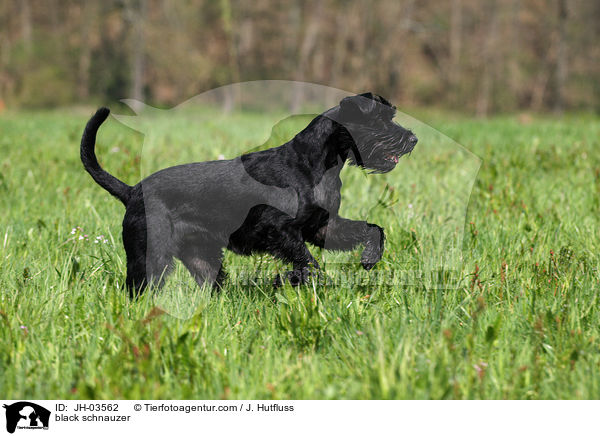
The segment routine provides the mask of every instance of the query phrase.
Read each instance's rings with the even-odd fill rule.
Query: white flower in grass
[[[86,240],[88,239],[88,235],[83,233],[83,229],[79,226],[72,228],[70,234],[75,236],[78,240]],[[75,239],[74,237],[73,240]]]
[[[96,237],[94,243],[102,243],[106,244],[108,242],[107,238],[104,237],[104,235],[100,235]]]

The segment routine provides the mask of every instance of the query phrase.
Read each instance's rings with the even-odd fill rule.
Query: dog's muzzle
[[[398,163],[401,156],[412,152],[418,141],[418,139],[415,135],[412,135],[404,141],[404,146],[400,148],[397,152],[390,153],[385,156],[385,159],[396,164]]]

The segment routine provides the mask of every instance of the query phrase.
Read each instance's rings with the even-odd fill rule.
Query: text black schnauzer
[[[293,286],[306,282],[312,269],[320,268],[305,243],[331,250],[351,250],[363,244],[361,264],[368,271],[382,258],[385,237],[382,227],[367,222],[349,220],[339,216],[341,182],[339,174],[346,161],[376,173],[384,173],[393,170],[401,156],[412,151],[418,140],[413,133],[394,122],[395,107],[381,96],[367,93],[344,98],[339,104],[314,118],[308,126],[287,143],[271,149],[245,154],[235,159],[194,163],[172,167],[156,172],[134,186],[127,185],[101,168],[94,152],[97,130],[110,113],[108,108],[100,108],[86,125],[81,142],[81,159],[85,168],[97,183],[122,202],[126,208],[123,224],[123,241],[127,257],[127,272],[126,285],[132,296],[139,295],[148,284],[160,285],[172,266],[173,258],[180,259],[200,285],[207,283],[219,288],[225,276],[222,264],[223,249],[227,248],[238,254],[268,253],[294,266],[283,278],[276,277],[275,284],[288,280]]]

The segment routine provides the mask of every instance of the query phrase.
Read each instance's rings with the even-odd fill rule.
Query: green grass
[[[0,398],[108,398],[415,399],[519,399],[600,398],[600,315],[599,311],[600,119],[592,117],[536,118],[523,125],[513,116],[481,121],[438,115],[422,118],[481,158],[481,163],[451,141],[412,119],[400,119],[414,128],[420,138],[418,148],[389,175],[366,176],[356,168],[345,168],[342,215],[374,221],[387,229],[387,252],[372,277],[388,277],[394,272],[451,270],[452,280],[377,281],[362,273],[358,263],[360,252],[331,254],[312,249],[334,284],[275,290],[255,277],[271,277],[286,267],[267,256],[244,258],[228,254],[225,261],[232,278],[219,296],[198,288],[180,264],[161,295],[149,293],[138,302],[129,301],[123,289],[125,260],[119,234],[123,207],[93,182],[79,162],[78,141],[87,113],[53,112],[45,113],[3,113],[0,118]],[[263,142],[277,118],[248,113],[234,115],[234,123],[210,122],[199,129],[206,147],[197,147],[198,136],[189,132],[189,121],[173,129],[156,121],[152,140],[112,120],[100,129],[98,149],[101,162],[109,171],[131,184],[158,167],[184,161],[234,156]],[[283,138],[303,126],[304,117],[282,126]],[[105,235],[107,244],[93,242],[98,235]]]

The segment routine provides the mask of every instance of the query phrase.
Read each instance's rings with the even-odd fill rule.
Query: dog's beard
[[[355,145],[349,155],[350,163],[361,167],[370,170],[371,173],[386,173],[394,169],[401,156],[412,152],[414,145],[409,144],[408,139],[412,133],[403,129],[400,131],[391,129],[387,130],[381,130],[362,127],[351,134]]]

